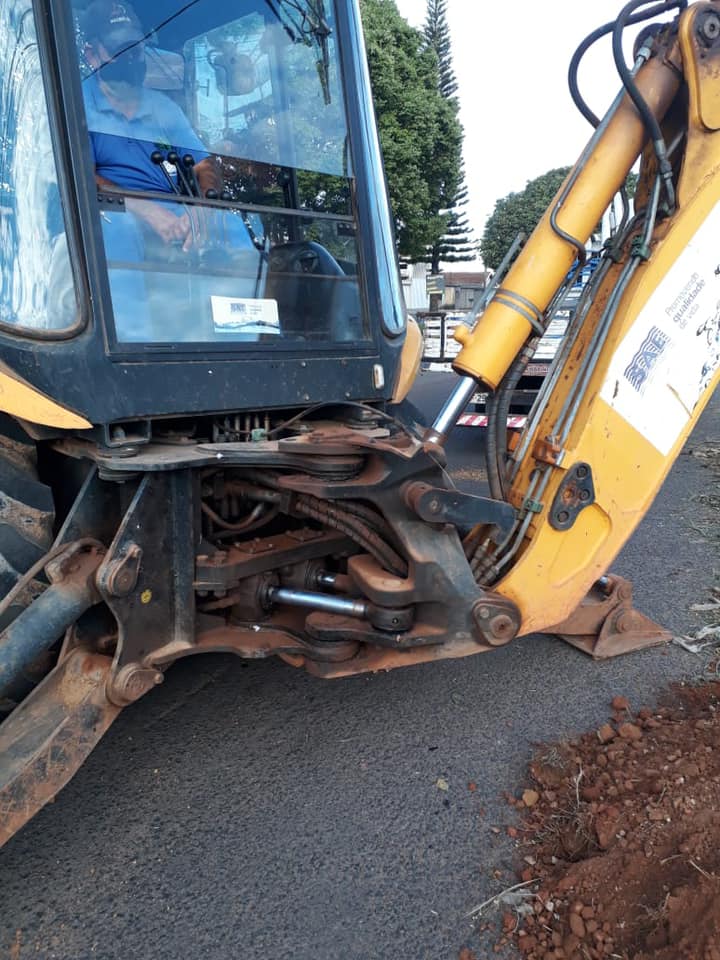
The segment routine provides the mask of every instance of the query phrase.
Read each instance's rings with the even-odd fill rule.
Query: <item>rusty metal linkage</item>
[[[0,726],[0,848],[69,782],[121,710],[106,699],[105,686],[112,659],[77,648],[71,652],[32,692]]]

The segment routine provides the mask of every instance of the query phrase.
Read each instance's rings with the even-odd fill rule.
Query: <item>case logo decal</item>
[[[664,352],[665,348],[670,341],[670,337],[654,326],[648,334],[632,361],[623,373],[625,377],[636,391],[643,393],[647,382],[658,361]]]

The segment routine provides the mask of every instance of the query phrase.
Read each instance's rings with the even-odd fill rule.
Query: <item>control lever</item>
[[[181,195],[181,193],[176,182],[172,178],[169,174],[164,164],[169,157],[166,157],[161,150],[154,150],[150,156],[151,162],[155,165],[159,166],[174,194]]]
[[[223,190],[220,194],[215,188],[210,188],[205,191],[205,198],[211,200],[221,200],[225,202],[232,202],[233,198],[231,192],[227,190]]]
[[[150,157],[152,163],[160,167],[173,193],[180,197],[194,194],[189,182],[185,175],[185,171],[180,169],[180,159],[176,151],[171,151],[166,155],[160,150],[154,150]],[[178,179],[186,190],[188,194],[184,193],[170,175],[165,165],[166,161],[173,164],[178,174]],[[191,215],[190,222],[193,238],[193,247],[197,246],[197,237],[195,224]],[[183,245],[183,240],[172,241],[170,245],[180,249]],[[197,189],[197,181],[193,171],[191,171],[192,181]]]
[[[179,182],[185,195],[192,196],[193,191],[185,169],[179,155],[175,150],[170,150],[167,155],[167,160],[175,167]]]
[[[191,187],[192,196],[193,195],[199,198],[203,196],[202,195],[194,169],[195,165],[195,158],[190,154],[185,154],[182,158],[182,164]]]

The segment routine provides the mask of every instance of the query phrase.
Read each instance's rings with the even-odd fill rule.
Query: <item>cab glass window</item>
[[[49,333],[67,330],[78,320],[78,309],[61,205],[33,14],[29,0],[1,0],[0,5],[0,323],[13,325],[16,329]]]
[[[254,344],[366,342],[368,330],[361,296],[353,198],[354,187],[332,0],[194,0],[138,0],[133,4],[96,0],[76,8],[81,82],[98,196],[98,207],[118,342]]]

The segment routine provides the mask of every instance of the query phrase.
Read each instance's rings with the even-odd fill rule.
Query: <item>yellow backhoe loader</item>
[[[719,1],[634,0],[579,48],[570,68],[572,93],[595,133],[537,229],[509,268],[474,327],[459,327],[458,385],[430,428],[420,429],[402,406],[420,365],[421,336],[405,316],[356,0],[2,0],[0,15],[0,697],[0,846],[64,786],[123,708],[154,688],[177,658],[218,650],[252,658],[276,656],[323,679],[488,652],[525,635],[552,632],[600,659],[663,641],[668,634],[633,609],[631,586],[607,570],[644,515],[717,384],[720,367],[720,10]],[[586,241],[640,157],[642,172],[634,205],[605,246],[518,445],[506,450],[506,411],[515,385],[585,257]],[[490,496],[461,494],[445,472],[445,441],[477,388],[491,393],[487,448]],[[621,89],[605,118],[594,117],[576,83],[578,63],[592,42],[611,33]],[[633,24],[643,25],[629,63],[622,37]]]

